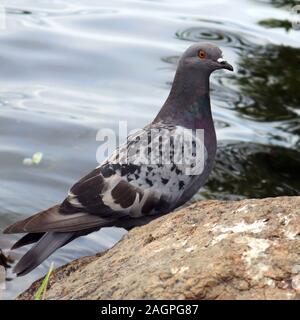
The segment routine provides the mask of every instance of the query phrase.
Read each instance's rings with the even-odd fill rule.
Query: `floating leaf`
[[[36,152],[32,157],[32,160],[34,164],[38,164],[42,161],[43,155],[44,154],[40,152]]]
[[[23,164],[27,166],[31,166],[33,163],[32,159],[30,158],[24,158],[23,160]]]
[[[24,158],[23,160],[23,164],[27,166],[30,166],[35,164],[36,165],[37,165],[42,161],[43,157],[43,153],[41,152],[37,152],[33,154],[32,158]]]

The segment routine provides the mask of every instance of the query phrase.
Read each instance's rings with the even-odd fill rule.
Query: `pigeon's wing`
[[[74,185],[70,190],[69,195],[62,205],[60,210],[67,212],[85,211],[91,214],[100,216],[104,218],[120,217],[128,215],[135,218],[147,215],[161,214],[172,210],[183,193],[197,178],[197,174],[191,175],[191,170],[186,170],[188,165],[180,164],[174,153],[174,147],[176,141],[170,144],[170,134],[175,140],[182,135],[182,129],[175,126],[162,124],[164,125],[153,127],[149,126],[128,137],[127,141],[101,165]],[[171,154],[172,158],[166,159],[160,158],[166,154]],[[171,145],[171,149],[166,148],[164,144]]]
[[[167,197],[157,190],[152,190],[146,186],[138,186],[133,184],[132,181],[128,181],[127,176],[119,174],[121,170],[122,173],[136,169],[131,165],[108,164],[94,170],[85,180],[81,180],[71,188],[69,195],[62,204],[61,211],[65,213],[73,212],[74,210],[85,211],[96,216],[100,216],[105,219],[114,217],[119,218],[128,215],[135,217],[139,217],[151,213],[157,209],[162,208],[166,205]]]
[[[147,131],[141,130],[134,135],[128,137],[127,141],[118,149],[101,165],[79,181],[70,189],[69,194],[61,206],[61,211],[67,213],[81,211],[85,211],[91,214],[105,218],[129,216],[136,218],[145,215],[158,213],[165,211],[169,208],[171,199],[164,188],[154,188],[154,181],[160,173],[156,168],[146,164],[144,159],[138,159],[136,153],[138,148],[140,152],[142,148],[140,142],[147,138]]]

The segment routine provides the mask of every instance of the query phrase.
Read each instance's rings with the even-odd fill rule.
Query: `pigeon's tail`
[[[13,247],[15,249],[32,243],[37,242],[19,261],[15,267],[14,266],[13,272],[17,274],[17,276],[21,276],[25,275],[34,269],[50,256],[53,252],[67,244],[77,238],[99,230],[102,227],[95,227],[87,229],[78,231],[70,232],[55,232],[35,233],[30,233],[26,235],[18,241],[17,241]]]
[[[3,233],[9,234],[16,233],[27,233],[13,245],[12,249],[16,249],[29,244],[36,243],[20,260],[13,270],[19,276],[27,274],[40,264],[56,250],[78,237],[83,236],[107,226],[112,226],[114,219],[104,219],[99,216],[90,214],[84,211],[67,214],[61,213],[60,208],[61,205],[57,205],[38,213],[24,220],[18,221],[4,230]]]
[[[17,276],[23,276],[31,271],[39,265],[46,259],[55,251],[69,242],[74,239],[74,234],[77,232],[46,232],[36,244],[23,256],[14,268],[13,272],[17,274]]]
[[[41,239],[45,232],[43,233],[29,233],[24,236],[17,241],[11,248],[11,250],[14,250],[19,248],[36,242]]]

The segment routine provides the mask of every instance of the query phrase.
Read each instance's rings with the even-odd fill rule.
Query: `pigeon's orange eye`
[[[201,49],[198,53],[198,57],[201,59],[205,59],[206,55],[206,53],[202,50]]]

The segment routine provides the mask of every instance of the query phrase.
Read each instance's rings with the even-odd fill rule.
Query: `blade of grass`
[[[54,264],[52,262],[50,266],[50,267],[47,273],[47,274],[43,280],[40,286],[37,290],[35,294],[34,295],[34,300],[45,300],[45,296],[49,280],[54,268]]]

